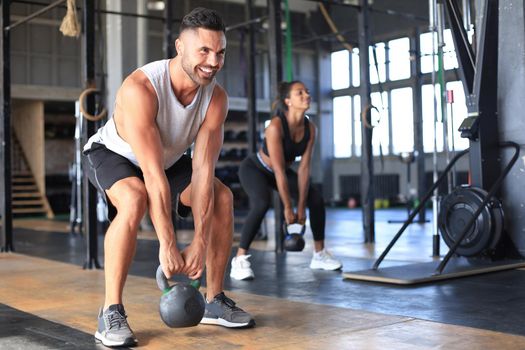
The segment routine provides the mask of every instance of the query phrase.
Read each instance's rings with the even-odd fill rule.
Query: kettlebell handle
[[[167,293],[174,286],[170,286],[166,277],[162,269],[161,265],[159,265],[156,272],[156,278],[157,284],[159,288],[163,293]],[[198,290],[199,290],[200,286],[200,280],[196,279],[198,280],[192,280],[189,284]]]
[[[283,230],[285,234],[286,235],[290,235],[290,232],[288,230],[288,226],[293,225],[295,224],[293,224],[287,225],[286,222],[283,222]],[[295,234],[304,235],[306,230],[306,225],[301,225],[300,224],[301,228],[300,232],[294,232]],[[299,225],[298,223],[297,225]]]

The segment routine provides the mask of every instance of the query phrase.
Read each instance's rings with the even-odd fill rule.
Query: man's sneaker
[[[342,268],[342,263],[334,258],[326,249],[324,249],[318,252],[314,252],[310,265],[311,270],[312,269],[337,270]]]
[[[231,264],[231,268],[230,277],[237,280],[245,280],[254,278],[254,273],[250,266],[251,265],[248,259],[251,255],[240,255],[242,256],[237,256],[232,259]]]
[[[133,346],[137,344],[137,340],[133,332],[129,326],[126,319],[127,317],[123,305],[119,304],[113,304],[115,305],[110,305],[108,309],[103,312],[101,307],[98,317],[98,329],[95,334],[95,338],[100,341],[104,345],[108,347],[123,346]]]
[[[204,316],[201,321],[202,324],[206,324],[219,325],[230,328],[246,328],[255,326],[255,322],[251,315],[239,308],[233,300],[225,296],[226,295],[222,292],[217,295],[209,302],[206,299],[205,311]]]

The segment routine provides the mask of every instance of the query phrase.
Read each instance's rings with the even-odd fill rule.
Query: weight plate
[[[487,248],[492,251],[496,248],[500,241],[503,233],[504,225],[504,215],[502,203],[494,196],[489,204],[489,206],[492,218],[492,238]],[[472,190],[477,191],[483,198],[487,196],[488,193],[484,190],[476,187],[472,187]]]
[[[483,200],[482,192],[474,190],[468,187],[459,187],[455,189],[442,200],[441,207],[438,219],[438,225],[445,243],[450,247],[454,245],[465,228],[466,224],[471,220],[474,214],[480,206]],[[456,250],[457,254],[463,256],[474,256],[479,254],[486,249],[488,245],[492,242],[493,220],[493,216],[490,208],[485,207],[477,218]]]

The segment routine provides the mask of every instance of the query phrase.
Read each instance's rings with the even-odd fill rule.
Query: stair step
[[[37,186],[35,185],[13,185],[13,191],[30,190],[38,190]]]
[[[15,206],[32,205],[36,205],[43,206],[44,203],[43,202],[41,198],[37,198],[39,199],[29,200],[16,200],[12,202],[12,205]]]
[[[40,198],[41,196],[39,192],[35,191],[31,192],[18,192],[12,193],[12,198]]]
[[[12,186],[21,186],[25,185],[30,186],[34,186],[35,184],[35,182],[31,179],[12,179],[11,184],[12,182]]]
[[[12,177],[31,177],[34,175],[31,172],[27,171],[14,171],[12,175],[14,176]]]
[[[17,214],[32,213],[46,213],[46,210],[43,208],[13,208],[13,214]]]

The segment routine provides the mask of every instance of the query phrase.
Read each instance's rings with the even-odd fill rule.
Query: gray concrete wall
[[[524,0],[500,0],[499,57],[499,65],[498,69],[499,75],[498,85],[499,91],[498,95],[500,124],[500,140],[505,141],[515,141],[523,147],[525,143],[525,120],[524,116],[525,106],[525,39]],[[525,170],[524,161],[521,157],[504,183],[502,193],[503,203],[505,211],[505,224],[511,237],[521,254],[525,256]],[[505,163],[510,159],[512,151],[501,152]]]

